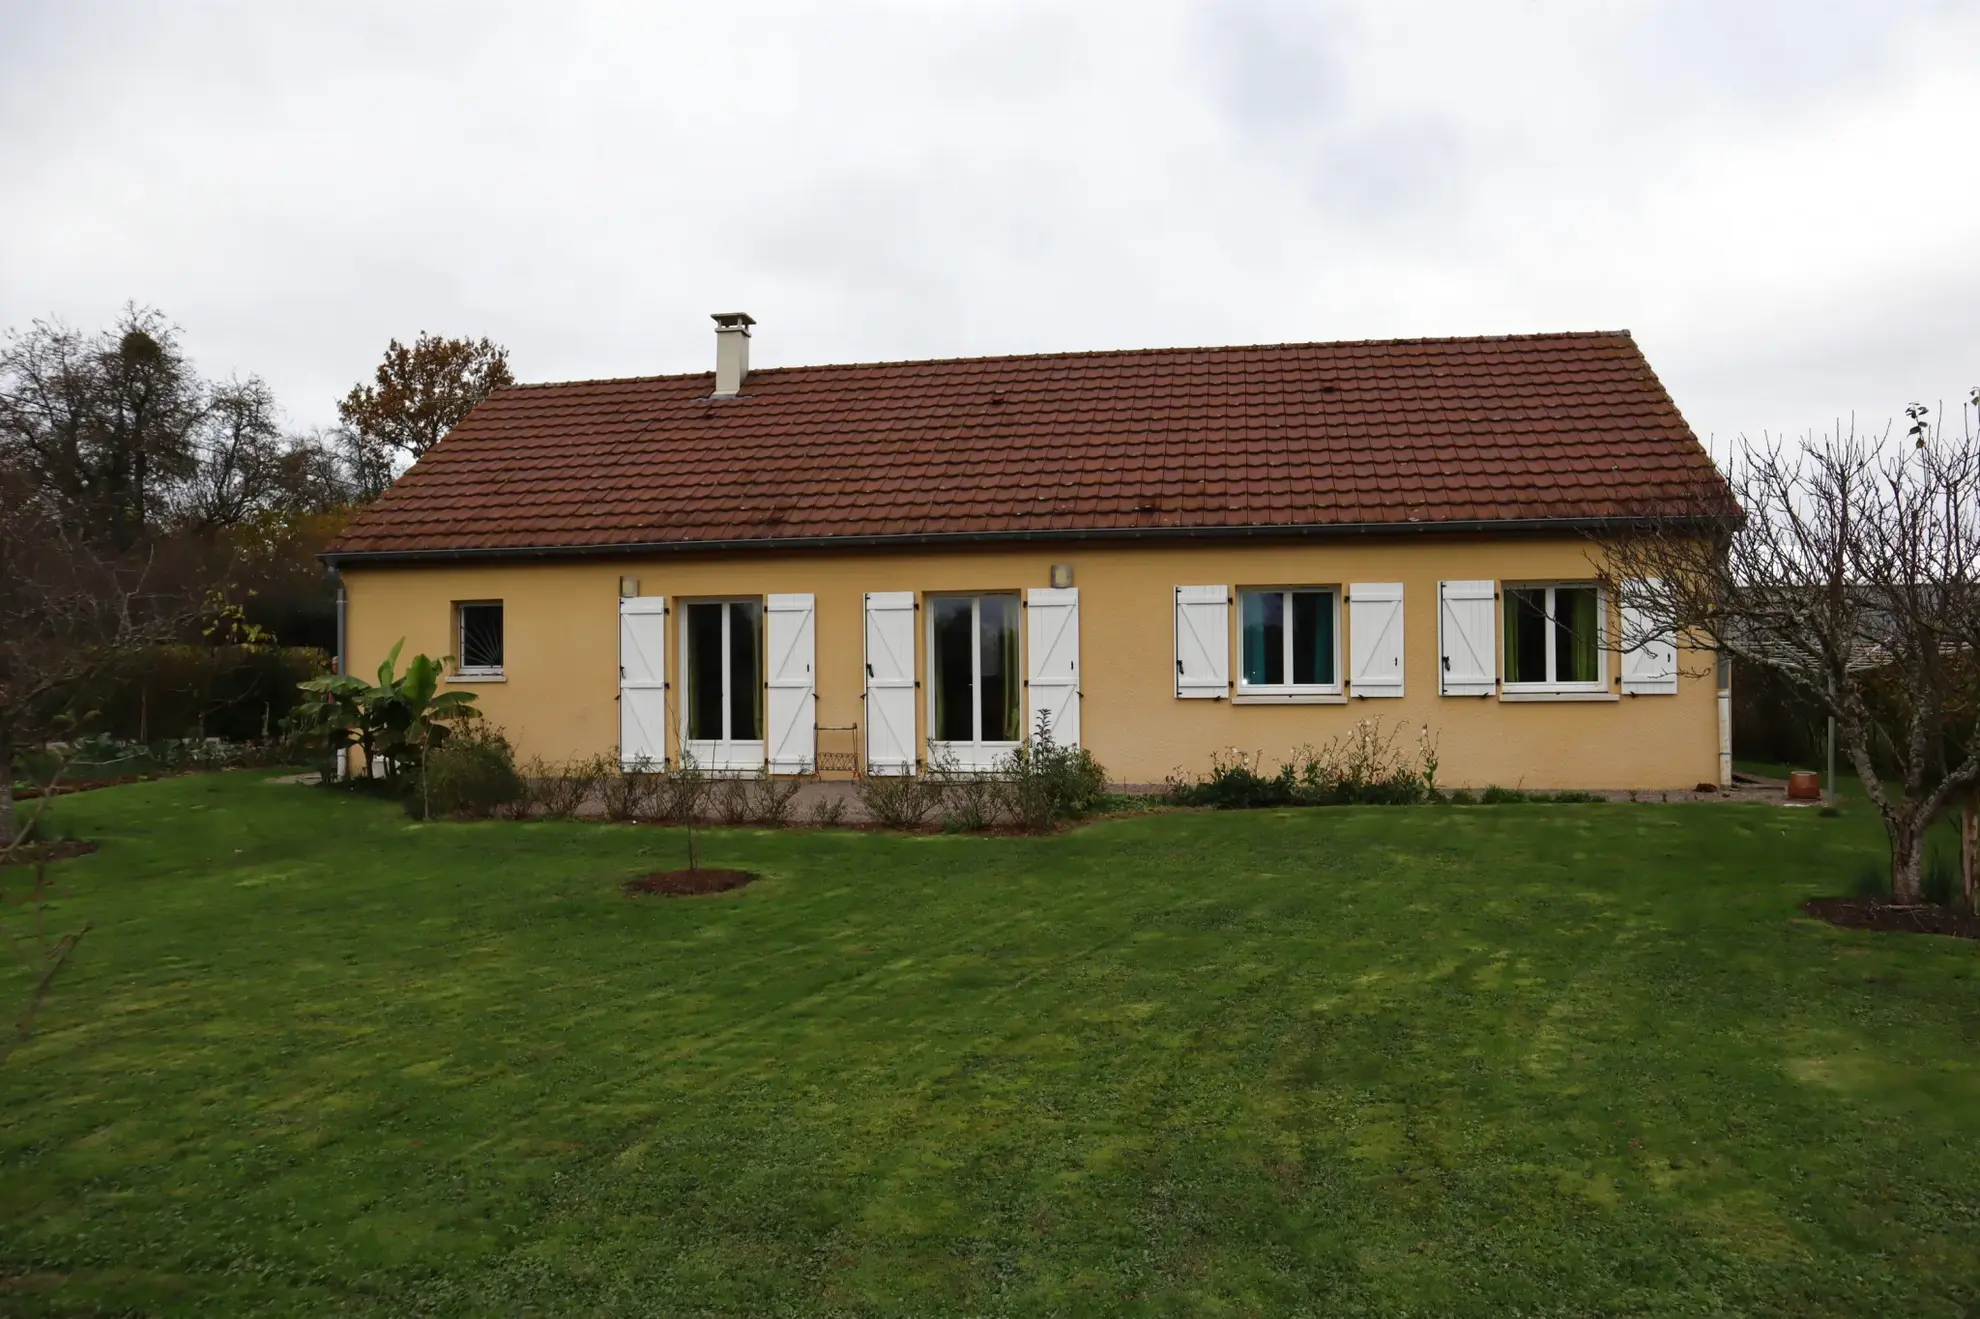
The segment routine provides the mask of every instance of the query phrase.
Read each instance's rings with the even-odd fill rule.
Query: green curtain
[[[1546,681],[1546,631],[1548,624],[1546,609],[1546,592],[1544,588],[1509,588],[1504,591],[1504,617],[1505,680],[1510,683]]]
[[[985,727],[984,734],[986,740],[1020,741],[1024,736],[1021,694],[1018,615],[1017,601],[1011,597],[1002,597],[1002,669],[1004,680],[1004,726],[999,734]]]

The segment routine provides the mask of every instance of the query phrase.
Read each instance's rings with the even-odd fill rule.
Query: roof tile
[[[1689,510],[1724,497],[1723,481],[1627,333],[1582,334],[1139,351],[755,370],[738,398],[713,401],[710,374],[517,386],[491,396],[352,523],[330,552],[339,556],[916,535],[1083,532],[1156,526],[1261,528],[1589,518]]]

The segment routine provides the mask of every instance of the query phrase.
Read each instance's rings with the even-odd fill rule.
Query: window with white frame
[[[456,646],[456,670],[459,675],[489,677],[502,675],[504,671],[504,605],[501,601],[459,602],[455,605],[457,633]]]
[[[929,725],[931,741],[952,745],[1013,746],[1023,738],[1023,702],[1020,657],[1020,609],[1017,595],[996,594],[973,596],[936,596],[928,598],[931,687]]]
[[[1503,590],[1504,683],[1507,690],[1603,690],[1606,681],[1604,647],[1604,596],[1593,583],[1507,585]]]
[[[1341,691],[1339,645],[1339,592],[1332,588],[1270,588],[1240,590],[1241,646],[1240,694],[1337,693]]]
[[[762,604],[760,600],[695,601],[682,605],[687,736],[691,741],[706,743],[758,742],[763,739],[763,711]]]

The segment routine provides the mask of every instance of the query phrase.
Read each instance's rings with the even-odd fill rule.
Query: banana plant
[[[298,710],[296,726],[336,751],[355,744],[364,752],[366,764],[385,763],[388,778],[396,779],[402,769],[419,765],[430,750],[445,741],[455,723],[478,716],[473,692],[438,691],[445,663],[422,654],[412,657],[402,675],[396,668],[405,641],[400,639],[377,670],[377,683],[368,683],[352,675],[330,674],[300,684],[308,699]]]
[[[423,654],[412,657],[403,676],[395,676],[392,670],[398,654],[397,646],[379,671],[379,682],[373,690],[375,722],[381,731],[379,751],[395,764],[418,765],[428,752],[449,737],[452,724],[478,716],[473,692],[438,691],[444,664]]]
[[[366,721],[366,698],[371,690],[370,684],[350,674],[330,673],[298,684],[303,697],[288,719],[288,734],[304,746],[321,750],[333,764],[336,754],[354,745],[363,747],[370,764],[371,738]],[[326,782],[331,771],[325,770]]]

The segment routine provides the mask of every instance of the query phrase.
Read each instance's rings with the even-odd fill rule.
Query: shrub
[[[779,778],[771,774],[765,765],[749,783],[750,795],[749,816],[758,823],[779,827],[788,822],[793,800],[803,785],[799,778]]]
[[[1239,809],[1296,805],[1406,805],[1435,799],[1434,782],[1438,764],[1436,739],[1427,725],[1420,730],[1413,758],[1402,745],[1403,724],[1386,729],[1380,719],[1358,720],[1349,731],[1318,748],[1303,746],[1269,778],[1261,772],[1259,755],[1246,756],[1236,748],[1214,754],[1209,776],[1197,782],[1171,775],[1167,799],[1180,804]]]
[[[1298,785],[1297,772],[1291,764],[1283,765],[1276,776],[1267,778],[1258,772],[1259,755],[1254,754],[1249,760],[1236,748],[1213,753],[1210,774],[1202,780],[1192,782],[1171,776],[1167,797],[1176,804],[1214,807],[1220,809],[1245,809],[1291,805]]]
[[[952,831],[979,831],[993,826],[1002,814],[1008,793],[1001,774],[965,770],[958,765],[951,753],[937,750],[932,746],[927,773],[929,790],[938,797],[943,827]]]
[[[713,786],[713,796],[716,813],[724,824],[738,825],[750,822],[753,812],[753,805],[750,779],[737,776],[731,776],[717,780]]]
[[[552,763],[539,757],[528,762],[523,771],[531,805],[546,818],[564,819],[575,818],[597,790],[605,773],[615,768],[609,759],[600,757],[582,758]]]
[[[846,811],[846,798],[834,794],[827,796],[822,796],[815,800],[810,808],[809,817],[811,824],[820,827],[838,827],[843,824]]]
[[[1380,718],[1358,720],[1345,734],[1333,739],[1319,749],[1303,748],[1298,752],[1296,799],[1312,804],[1413,804],[1426,798],[1434,778],[1436,761],[1435,740],[1424,725],[1418,744],[1418,757],[1412,762],[1401,749],[1403,723],[1387,729]]]
[[[599,788],[604,813],[609,820],[622,821],[650,818],[655,814],[662,789],[662,776],[650,762],[641,757],[630,770],[606,756],[600,765]]]
[[[924,777],[913,775],[880,775],[862,774],[856,782],[856,795],[869,818],[876,823],[897,829],[919,829],[940,805],[940,792]]]
[[[1448,793],[1445,797],[1446,803],[1452,805],[1467,806],[1476,805],[1478,800],[1475,794],[1466,789],[1456,789]]]
[[[692,824],[699,820],[705,800],[711,787],[711,782],[692,754],[684,751],[677,764],[662,770],[658,777],[655,807],[658,818],[671,823]]]
[[[998,766],[1004,808],[1019,828],[1032,833],[1048,832],[1061,820],[1078,818],[1089,813],[1107,797],[1105,768],[1084,748],[1058,745],[1053,736],[1048,715],[1041,715],[1031,740],[1013,750]]]
[[[1551,800],[1558,804],[1581,804],[1606,802],[1607,798],[1598,793],[1578,790],[1564,790],[1553,794]]]
[[[120,737],[146,743],[165,739],[217,737],[236,742],[270,739],[300,700],[299,684],[328,671],[329,655],[317,649],[256,644],[171,644],[135,649],[73,693],[77,708],[90,710],[92,724]]]
[[[525,796],[525,785],[515,766],[512,747],[500,730],[481,724],[469,724],[430,750],[423,765],[409,777],[406,810],[416,818],[484,818],[510,807]]]

